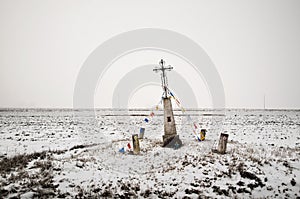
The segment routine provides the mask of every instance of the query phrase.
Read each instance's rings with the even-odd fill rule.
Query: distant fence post
[[[140,128],[140,130],[139,139],[143,139],[145,131],[145,128]]]
[[[226,152],[228,137],[230,135],[223,133],[221,133],[218,146],[218,152],[221,154],[225,154]]]

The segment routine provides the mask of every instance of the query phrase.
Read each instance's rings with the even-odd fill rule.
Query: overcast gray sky
[[[7,0],[0,0],[0,107],[73,107],[73,92],[78,72],[86,59],[95,48],[108,39],[124,32],[141,28],[158,28],[172,30],[188,37],[200,45],[206,52],[218,70],[224,86],[226,101],[226,107],[247,108],[263,108],[263,95],[266,94],[266,104],[268,108],[300,108],[300,91],[299,87],[300,63],[300,1],[282,0],[232,1],[177,1],[173,0],[157,1],[113,1],[93,1],[63,0],[59,1],[45,0],[29,0],[25,1]],[[133,99],[129,102],[134,106]],[[160,60],[154,60],[155,64]]]

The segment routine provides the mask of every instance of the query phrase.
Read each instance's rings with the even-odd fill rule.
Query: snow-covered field
[[[200,197],[223,198],[300,198],[300,111],[272,110],[189,110],[183,114],[179,111],[175,111],[175,117],[178,133],[183,142],[183,146],[177,150],[169,148],[162,148],[161,144],[163,132],[162,111],[154,111],[155,115],[149,118],[150,110],[98,110],[94,111],[84,110],[30,109],[1,109],[0,117],[0,198],[48,198],[101,197],[134,198],[196,198]],[[120,153],[119,149],[123,147],[127,150],[127,144],[132,144],[131,134],[138,134],[140,127],[146,128],[144,139],[140,140],[141,155],[132,155],[128,150],[124,153]],[[229,134],[229,140],[226,154],[222,155],[210,152],[216,147],[220,132],[225,132]],[[197,126],[197,131],[203,128],[208,130],[205,141],[201,142],[197,141],[192,132],[194,122]],[[145,117],[149,119],[148,123],[144,121]]]

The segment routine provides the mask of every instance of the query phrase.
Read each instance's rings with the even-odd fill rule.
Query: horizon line
[[[52,108],[48,107],[0,107],[0,111],[7,110],[32,110],[36,109],[43,110],[110,110],[114,109],[121,110],[147,110],[156,109],[154,108],[137,107],[131,108],[116,108],[108,107],[102,108],[98,107],[94,108],[80,108],[60,107],[56,107]],[[242,108],[234,107],[214,108],[210,108],[200,107],[202,108],[196,107],[198,108],[185,108],[185,110],[259,110],[264,111],[262,110],[269,111],[300,111],[300,108]],[[175,111],[181,111],[181,109],[177,108],[172,109]],[[164,109],[162,109],[157,110],[160,111]]]

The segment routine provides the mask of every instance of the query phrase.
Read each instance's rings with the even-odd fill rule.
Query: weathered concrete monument
[[[172,107],[171,98],[168,93],[167,80],[166,71],[170,71],[174,68],[169,65],[169,66],[165,67],[165,62],[162,58],[159,63],[160,67],[153,69],[153,71],[157,72],[161,71],[161,75],[162,87],[164,92],[163,96],[164,116],[164,128],[163,143],[163,147],[178,148],[182,145],[182,141],[179,139],[179,135],[177,135],[176,128],[173,111]]]

